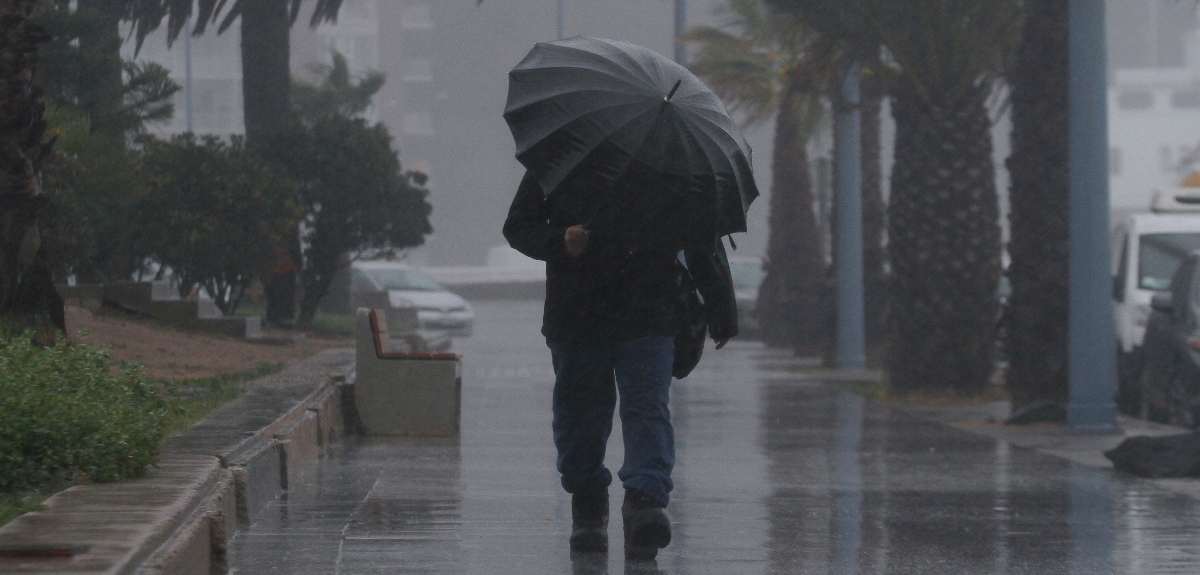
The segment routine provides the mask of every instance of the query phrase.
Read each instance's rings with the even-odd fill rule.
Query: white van
[[[1141,347],[1150,313],[1151,298],[1156,292],[1168,289],[1172,277],[1181,262],[1192,252],[1200,249],[1200,187],[1156,191],[1151,213],[1128,214],[1121,218],[1114,233],[1115,248],[1114,252],[1113,309],[1118,347],[1118,362],[1122,396],[1132,390],[1141,367]]]

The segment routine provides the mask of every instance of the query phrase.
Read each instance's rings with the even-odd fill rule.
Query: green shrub
[[[52,348],[37,347],[26,337],[0,339],[0,492],[8,492],[64,482],[109,482],[140,475],[157,457],[159,445],[165,434],[169,409],[158,387],[136,369],[128,368],[115,372],[110,367],[110,358],[103,350],[88,346],[67,347],[64,342]]]

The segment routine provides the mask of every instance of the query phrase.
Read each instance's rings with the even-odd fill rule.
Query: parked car
[[[446,331],[453,336],[468,336],[472,333],[475,316],[472,306],[461,297],[445,289],[416,266],[395,262],[363,262],[354,262],[350,267],[349,280],[349,291],[351,307],[356,307],[363,302],[381,302],[366,307],[385,304],[393,308],[416,307],[420,330]]]
[[[762,258],[749,256],[731,256],[729,260],[734,286],[738,313],[739,331],[739,337],[746,339],[752,339],[757,337],[759,330],[759,324],[756,309],[759,288],[764,276]]]
[[[1122,412],[1135,416],[1142,405],[1139,398],[1141,373],[1145,359],[1143,342],[1151,312],[1151,299],[1155,293],[1168,288],[1173,274],[1188,254],[1200,248],[1200,189],[1183,188],[1172,190],[1160,190],[1155,197],[1151,212],[1128,214],[1119,219],[1114,236],[1113,312],[1117,343],[1118,384],[1117,405]]]
[[[1200,422],[1200,251],[1195,251],[1186,257],[1171,278],[1166,290],[1153,295],[1151,299],[1151,313],[1147,325],[1143,342],[1144,360],[1138,383],[1141,416],[1151,420],[1193,428]]]

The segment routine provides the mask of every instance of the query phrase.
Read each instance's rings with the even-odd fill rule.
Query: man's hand
[[[576,225],[567,229],[565,233],[565,242],[567,253],[572,257],[577,257],[583,253],[587,246],[589,232],[581,225]]]
[[[719,350],[721,349],[728,343],[729,339],[725,337],[725,339],[714,340],[716,344],[715,349]]]

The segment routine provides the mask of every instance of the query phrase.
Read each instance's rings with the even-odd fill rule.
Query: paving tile
[[[231,543],[237,574],[303,573],[537,574],[902,574],[906,575],[1200,573],[1200,502],[1176,490],[1023,448],[1002,439],[955,429],[815,382],[770,369],[785,357],[751,343],[735,342],[722,351],[708,350],[694,376],[673,386],[672,408],[678,452],[671,516],[675,538],[654,563],[625,563],[620,539],[619,490],[613,489],[609,555],[572,558],[567,550],[571,501],[558,485],[551,440],[549,355],[539,333],[540,303],[478,303],[476,335],[455,345],[465,354],[461,440],[351,438],[336,447]],[[606,462],[615,471],[622,457],[620,430],[616,427]]]

